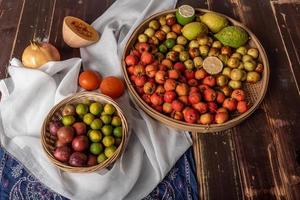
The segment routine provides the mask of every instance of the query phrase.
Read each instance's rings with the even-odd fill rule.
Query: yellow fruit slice
[[[217,74],[221,72],[223,68],[223,64],[221,60],[216,57],[211,56],[206,58],[205,58],[203,62],[203,67],[206,72],[212,75],[213,75]]]
[[[195,12],[194,8],[188,5],[183,5],[179,7],[176,11],[176,17],[179,24],[184,25],[185,25],[193,21],[195,17]]]
[[[63,24],[63,38],[66,43],[71,47],[76,48],[78,48],[90,45],[98,41],[100,37],[98,32],[91,26],[82,20],[78,18],[70,16],[66,16],[64,19]]]

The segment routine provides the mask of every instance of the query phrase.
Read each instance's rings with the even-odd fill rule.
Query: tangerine
[[[82,72],[79,77],[79,85],[83,88],[87,90],[94,90],[98,88],[100,84],[101,80],[101,75],[97,72],[91,70],[87,70],[83,72]]]
[[[100,85],[100,87],[99,89],[102,93],[115,99],[121,96],[124,92],[125,88],[124,84],[122,80],[118,78],[113,76],[109,76],[109,77],[104,78]]]

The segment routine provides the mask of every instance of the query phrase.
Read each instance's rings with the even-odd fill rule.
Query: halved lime
[[[213,75],[217,74],[221,72],[223,68],[223,64],[221,60],[216,57],[210,56],[206,58],[205,58],[203,62],[203,67],[206,72],[212,75]]]
[[[183,5],[179,7],[176,11],[176,18],[179,24],[184,25],[185,25],[193,21],[195,17],[195,12],[194,8],[188,5]]]

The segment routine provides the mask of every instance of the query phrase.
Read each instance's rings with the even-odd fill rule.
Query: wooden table
[[[260,108],[247,120],[237,127],[224,132],[194,135],[194,147],[198,172],[200,199],[234,200],[239,199],[264,199],[268,200],[277,199],[300,199],[300,88],[300,0],[225,0],[221,1],[215,0],[185,0],[178,2],[178,5],[189,4],[195,7],[204,8],[223,13],[240,21],[250,28],[260,40],[266,51],[270,62],[271,74],[268,92]],[[7,76],[7,68],[9,59],[14,56],[20,58],[22,51],[33,37],[37,37],[48,40],[59,48],[62,54],[62,60],[79,55],[78,49],[73,49],[66,46],[61,38],[61,29],[64,16],[69,15],[80,17],[88,22],[92,22],[99,16],[112,4],[113,0],[0,0],[0,43],[1,47],[0,60],[0,79]]]

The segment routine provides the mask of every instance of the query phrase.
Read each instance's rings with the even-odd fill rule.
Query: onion
[[[60,59],[60,55],[58,51],[53,45],[49,43],[45,43],[31,42],[31,44],[24,49],[22,56],[22,62],[25,67],[32,68],[37,68],[46,63],[50,61],[59,61]]]

